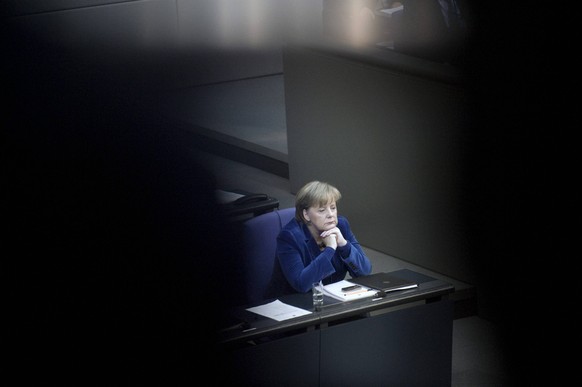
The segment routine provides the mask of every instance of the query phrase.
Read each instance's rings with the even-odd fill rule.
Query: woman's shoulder
[[[296,228],[300,226],[299,222],[294,218],[291,218],[287,223],[283,225],[282,229],[292,229]]]
[[[345,225],[349,225],[349,221],[348,220],[345,216],[339,215],[338,216],[338,225],[345,224]]]
[[[294,218],[284,225],[283,226],[280,232],[281,233],[287,232],[294,233],[301,231],[301,224]]]
[[[344,216],[338,216],[338,222],[337,227],[341,229],[339,230],[343,230],[350,229],[350,225],[348,219]]]
[[[283,241],[287,241],[289,242],[293,240],[299,241],[304,239],[304,232],[300,222],[295,219],[291,219],[278,233],[277,239]]]

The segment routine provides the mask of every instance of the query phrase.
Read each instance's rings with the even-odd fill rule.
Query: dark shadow
[[[3,274],[8,274],[5,316],[9,322],[3,346],[10,358],[5,368],[26,385],[34,382],[88,385],[174,385],[178,382],[195,382],[214,368],[219,355],[214,352],[214,333],[218,313],[231,305],[228,293],[234,284],[239,238],[235,225],[225,222],[224,215],[214,200],[214,177],[199,166],[183,134],[157,115],[155,91],[148,86],[164,68],[156,66],[148,50],[131,52],[99,48],[71,49],[49,44],[25,31],[7,31],[2,42],[3,52],[4,103],[2,151],[2,217],[5,228],[2,246]],[[140,64],[143,57],[148,57],[147,65]]]

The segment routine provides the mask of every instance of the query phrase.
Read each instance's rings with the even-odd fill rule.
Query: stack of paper
[[[360,285],[356,285],[353,283],[346,280],[341,281],[326,285],[323,288],[325,294],[336,299],[343,301],[347,301],[375,296],[378,290]]]
[[[264,316],[273,319],[277,321],[281,321],[301,316],[312,313],[312,312],[286,304],[277,299],[270,303],[250,308],[247,308],[247,310]]]

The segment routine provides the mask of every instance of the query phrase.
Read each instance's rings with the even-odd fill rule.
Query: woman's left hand
[[[343,236],[339,228],[335,227],[333,229],[327,230],[320,234],[321,238],[325,238],[333,234],[336,238],[338,246],[345,246],[347,243],[347,241]]]

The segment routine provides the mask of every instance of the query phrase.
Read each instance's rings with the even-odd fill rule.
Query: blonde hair
[[[296,206],[295,218],[303,223],[307,223],[306,219],[304,218],[303,211],[311,207],[320,207],[325,205],[334,201],[337,203],[341,198],[341,193],[337,188],[325,182],[316,181],[312,181],[303,186],[296,195]]]

